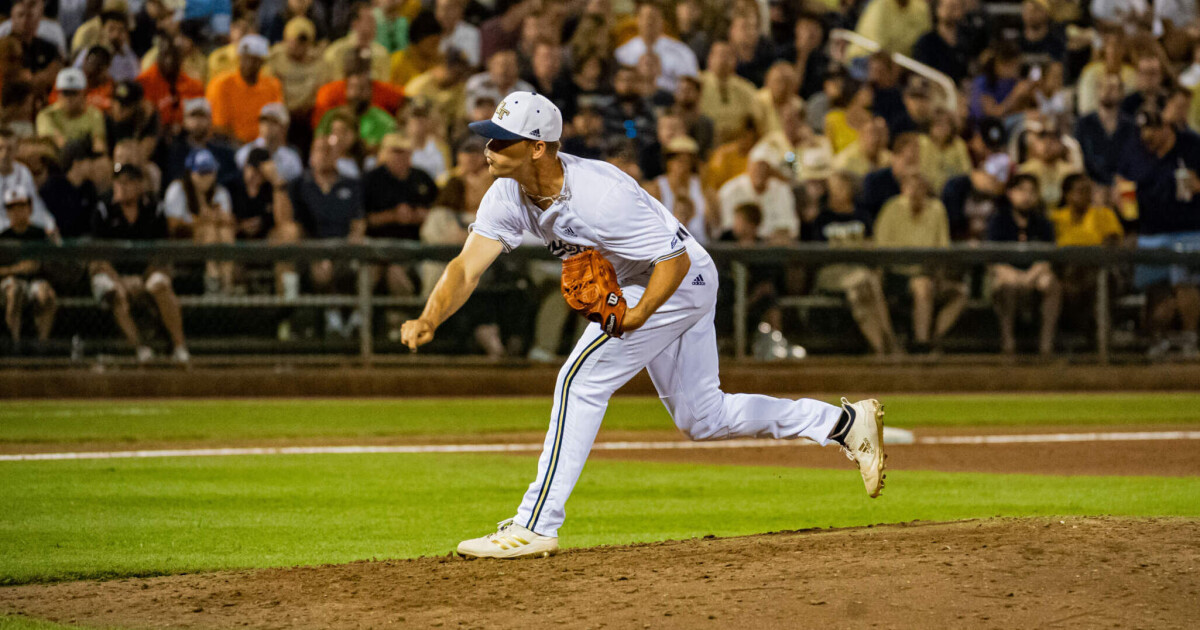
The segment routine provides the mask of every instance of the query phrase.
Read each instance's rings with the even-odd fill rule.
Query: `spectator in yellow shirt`
[[[836,155],[833,162],[834,170],[849,172],[861,179],[871,172],[889,166],[893,155],[887,148],[889,141],[887,122],[881,117],[877,117],[861,130],[857,139]]]
[[[327,63],[314,46],[316,31],[314,23],[306,17],[294,17],[285,25],[283,42],[272,47],[266,66],[281,80],[285,104],[294,119],[308,119],[314,106],[317,92],[326,82],[331,72]]]
[[[1064,205],[1051,213],[1051,220],[1054,225],[1057,245],[1062,247],[1114,245],[1119,244],[1124,236],[1124,230],[1114,210],[1107,207],[1091,206],[1093,185],[1086,175],[1079,173],[1067,175],[1063,182],[1062,195]]]
[[[871,0],[864,10],[858,22],[856,32],[880,44],[884,51],[911,55],[912,46],[920,36],[931,29],[931,16],[928,4],[923,0]],[[863,51],[851,51],[852,56],[859,56]]]
[[[76,68],[67,68],[60,71],[56,78],[55,87],[60,95],[58,101],[39,112],[36,118],[36,131],[38,136],[52,139],[57,146],[61,148],[70,140],[90,137],[99,149],[106,146],[106,129],[104,115],[95,107],[88,104],[86,92],[87,84],[83,71]]]
[[[1124,230],[1114,210],[1108,207],[1092,206],[1093,188],[1091,180],[1084,174],[1071,174],[1064,179],[1062,195],[1064,206],[1051,212],[1050,219],[1054,226],[1056,242],[1059,247],[1090,246],[1117,246],[1124,238]],[[1097,284],[1096,268],[1087,266],[1068,265],[1060,270],[1065,306],[1064,315],[1080,328],[1086,329],[1092,325]]]
[[[390,73],[390,57],[387,48],[376,40],[377,26],[372,8],[369,2],[355,2],[350,11],[352,18],[349,31],[346,36],[330,44],[325,51],[325,59],[334,74],[332,80],[344,79],[343,70],[344,61],[351,50],[368,50],[371,66],[371,79],[377,81],[387,81]]]
[[[429,101],[442,118],[443,126],[442,137],[452,138],[455,131],[464,125],[466,115],[464,103],[466,99],[465,81],[470,71],[469,63],[461,51],[452,48],[447,50],[442,61],[430,70],[415,77],[404,85],[404,93],[407,98],[423,98]]]
[[[440,26],[431,12],[422,12],[413,20],[409,33],[410,44],[405,48],[392,53],[390,59],[390,82],[398,86],[402,86],[415,77],[429,70],[439,63],[441,59],[439,48],[441,39]]]
[[[793,64],[783,61],[776,61],[767,72],[763,87],[758,90],[756,95],[763,117],[763,130],[764,134],[782,130],[782,123],[780,113],[786,106],[793,106],[803,111],[805,102],[797,95],[799,85]]]
[[[758,127],[762,129],[762,117],[755,86],[745,79],[735,74],[736,60],[733,50],[727,42],[716,42],[711,47],[708,59],[708,70],[701,73],[700,112],[713,121],[717,145],[723,144],[735,139],[743,130],[745,117],[752,117]]]
[[[702,181],[704,186],[713,190],[719,190],[722,185],[746,171],[748,164],[748,154],[759,140],[759,134],[753,118],[747,117],[743,119],[741,132],[732,140],[716,148],[712,153],[703,170]]]
[[[829,139],[835,154],[841,151],[858,139],[859,131],[874,118],[871,110],[874,100],[874,90],[869,84],[864,83],[854,87],[848,86],[843,95],[843,102],[826,114],[824,125],[824,134]]]
[[[1065,143],[1056,118],[1048,117],[1042,120],[1036,117],[1026,117],[1026,140],[1028,151],[1028,159],[1017,168],[1018,174],[1032,174],[1038,181],[1041,200],[1047,208],[1057,206],[1061,201],[1062,183],[1068,174],[1083,172],[1082,164],[1074,161]]]
[[[220,133],[224,133],[243,143],[254,141],[258,134],[258,114],[265,105],[284,101],[280,79],[265,75],[262,71],[269,52],[268,40],[260,35],[253,34],[242,37],[237,50],[239,62],[238,70],[229,72],[212,79],[206,90],[206,97],[212,108],[213,127]]]
[[[913,314],[913,340],[912,351],[919,353],[937,349],[941,340],[952,328],[964,310],[968,299],[967,287],[960,274],[941,268],[928,268],[917,264],[891,267],[885,287],[898,285],[906,287],[912,298]],[[913,173],[904,177],[901,182],[901,194],[893,198],[884,205],[875,222],[875,244],[880,247],[920,247],[935,248],[948,247],[950,243],[948,215],[941,201],[930,197],[928,184],[920,174]],[[935,308],[940,303],[940,312]]]
[[[928,133],[920,135],[921,172],[931,184],[931,190],[939,196],[947,180],[968,173],[972,168],[971,158],[966,142],[958,135],[955,117],[949,111],[940,108],[934,111]]]

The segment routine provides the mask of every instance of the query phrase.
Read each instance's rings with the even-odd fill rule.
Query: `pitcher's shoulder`
[[[521,195],[520,186],[514,179],[508,178],[498,178],[493,181],[481,201],[480,207],[497,205],[500,206],[510,206],[519,208],[521,204]]]
[[[582,185],[591,188],[609,189],[616,185],[638,187],[637,181],[626,173],[616,166],[605,161],[578,157],[570,154],[560,154],[561,158],[568,168],[576,171],[579,176],[574,183],[577,187]]]

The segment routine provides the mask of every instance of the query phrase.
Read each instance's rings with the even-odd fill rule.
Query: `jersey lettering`
[[[546,244],[548,249],[552,255],[562,258],[568,257],[591,249],[590,247],[570,243],[556,239]]]

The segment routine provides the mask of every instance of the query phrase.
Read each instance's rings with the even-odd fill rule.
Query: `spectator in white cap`
[[[57,308],[55,292],[45,278],[40,263],[34,260],[23,260],[12,264],[0,265],[0,301],[4,308],[4,317],[14,348],[19,350],[19,346],[24,314],[28,310],[33,316],[39,342],[44,341],[49,337]],[[3,199],[10,223],[7,228],[0,228],[0,241],[45,242],[50,241],[50,235],[43,229],[32,225],[31,189],[19,185],[4,189]]]
[[[758,144],[750,153],[746,172],[726,182],[718,192],[722,230],[732,229],[734,220],[734,210],[742,204],[751,203],[758,205],[763,210],[763,219],[759,229],[759,236],[777,244],[787,244],[799,238],[800,222],[795,210],[795,197],[789,185],[774,175],[783,163],[783,156],[767,144]]]
[[[238,48],[241,41],[245,35],[257,32],[257,26],[254,22],[253,12],[241,12],[230,22],[229,43],[219,47],[209,53],[206,62],[206,69],[202,76],[196,75],[206,82],[229,71],[237,69],[239,53]]]
[[[263,148],[268,151],[279,175],[285,181],[289,183],[303,175],[303,164],[297,151],[286,144],[287,134],[290,118],[286,107],[281,103],[271,103],[262,107],[259,114],[258,128],[259,134],[255,140],[242,146],[236,153],[236,162],[239,169],[244,169],[251,150],[255,148]]]
[[[51,138],[60,149],[70,140],[83,137],[89,137],[100,146],[106,146],[106,130],[103,112],[88,103],[86,94],[87,84],[83,71],[76,68],[66,68],[58,73],[54,86],[60,95],[58,101],[39,112],[36,119],[36,128],[38,136]]]
[[[3,192],[11,188],[20,188],[31,191],[32,203],[31,223],[57,236],[57,224],[54,217],[48,210],[37,192],[37,188],[32,174],[28,167],[16,160],[18,140],[11,129],[0,127],[0,204],[3,200]],[[2,204],[0,207],[0,231],[9,225],[8,219]]]
[[[265,38],[256,34],[244,35],[238,45],[238,69],[213,78],[207,86],[206,96],[212,109],[213,126],[220,132],[225,133],[243,143],[254,141],[258,134],[258,115],[264,105],[283,102],[282,85],[278,79],[264,74],[262,70],[269,53],[269,45]]]

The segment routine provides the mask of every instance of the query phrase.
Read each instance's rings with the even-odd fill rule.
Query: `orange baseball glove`
[[[568,305],[591,321],[600,323],[607,335],[619,338],[623,333],[623,324],[627,308],[613,265],[594,250],[588,250],[563,260],[562,291]]]

